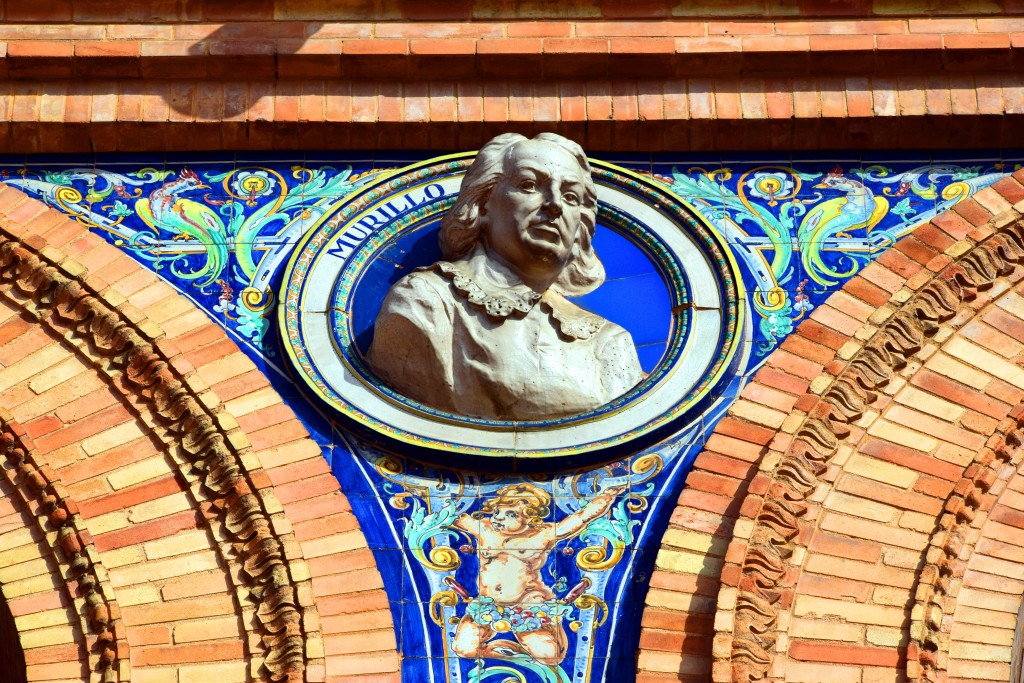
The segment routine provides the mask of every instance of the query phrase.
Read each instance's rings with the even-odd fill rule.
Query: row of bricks
[[[791,659],[818,662],[827,662],[851,665],[883,666],[894,667],[900,663],[902,658],[901,652],[896,648],[865,645],[842,644],[834,642],[834,638],[829,642],[818,642],[803,640],[794,641],[789,648],[788,654]],[[645,653],[650,651],[659,652],[679,652],[680,643],[676,642],[668,632],[646,632],[641,639],[641,652]],[[685,649],[680,653],[684,655],[699,654],[700,650],[692,651]],[[820,630],[826,636],[828,625],[822,624],[816,631]],[[641,653],[641,669],[652,670],[643,665],[644,657]],[[832,627],[839,626],[831,621]],[[683,648],[690,647],[688,642]]]
[[[780,17],[772,20],[750,21],[713,21],[678,19],[670,21],[609,21],[421,22],[303,22],[293,21],[171,24],[147,23],[90,24],[57,22],[22,24],[9,20],[0,27],[0,41],[64,41],[87,44],[94,41],[113,41],[115,54],[118,41],[186,42],[193,45],[200,41],[255,41],[328,39],[399,39],[422,40],[462,39],[569,38],[675,37],[859,36],[929,35],[927,44],[934,45],[934,36],[980,33],[1012,34],[1024,30],[1024,17],[1000,16],[973,18],[934,18],[910,16],[906,18],[880,19],[857,19],[839,18],[820,21]]]
[[[73,500],[58,501],[52,512],[46,509],[44,492],[63,497],[63,487],[43,461],[35,457],[36,447],[21,426],[11,421],[9,413],[3,411],[4,431],[13,436],[26,453],[22,466],[7,470],[0,486],[0,495],[9,500],[23,526],[8,528],[0,544],[5,550],[0,582],[4,584],[4,597],[28,599],[20,604],[15,624],[27,671],[27,680],[47,680],[73,674],[74,669],[68,661],[72,650],[77,651],[78,667],[85,661],[95,667],[98,659],[93,653],[108,648],[126,659],[129,655],[124,631],[118,627],[120,612],[104,570],[98,563],[90,535],[76,516],[78,511]],[[97,642],[100,631],[95,622],[86,630],[84,621],[67,617],[78,612],[93,619],[109,619],[111,643],[102,646]],[[60,593],[62,606],[32,599],[48,591]],[[64,512],[57,517],[70,522],[62,527],[60,539],[48,530],[56,527],[54,512],[58,509]],[[41,657],[37,651],[63,645],[71,646],[53,657]],[[87,592],[84,588],[87,577],[97,584]],[[68,562],[76,563],[77,569],[69,569]]]
[[[971,454],[982,446],[983,441],[980,436],[971,435],[972,430],[987,434],[995,427],[997,420],[971,412],[938,398],[933,399],[915,389],[907,389],[896,394],[898,399],[906,395],[902,402],[917,407],[921,412],[896,406],[886,414],[903,426],[898,430],[882,422],[871,426],[870,433],[895,438],[926,452],[933,451],[937,442],[931,436],[938,436],[951,441],[951,445],[938,448],[937,457],[950,459],[963,465],[969,462]],[[916,483],[921,474],[913,469],[875,461],[868,452],[866,456],[857,456],[847,464],[847,470],[861,473],[880,482],[890,482],[905,486],[912,486],[921,493],[895,495],[901,502],[897,507],[921,511],[923,528],[930,528],[930,519],[936,514],[939,499],[928,496],[944,496],[950,488],[930,476],[926,487]],[[853,492],[870,501],[855,503],[856,497],[843,496],[855,513],[891,523],[895,508],[882,509],[877,502],[893,499],[895,491],[887,491],[885,486],[848,478],[838,481],[837,490]],[[984,375],[981,385],[974,384],[970,376],[966,381],[972,383],[974,389],[962,384],[957,388],[951,383],[939,386],[940,391],[949,391],[947,395],[958,401],[960,396],[971,393],[987,384],[998,384],[1010,397],[1007,403],[990,403],[988,409],[998,417],[1003,416],[1011,403],[1017,403],[1024,394],[1020,389],[1003,384],[982,372],[973,371],[975,377]],[[788,409],[793,403],[791,399],[781,406],[777,395],[762,390],[755,392],[760,408],[744,409],[748,417],[779,427],[785,414],[781,409]],[[993,365],[993,361],[976,357],[980,350],[971,351],[972,345],[966,344],[956,347],[962,351],[953,353],[966,363],[988,368],[990,372],[1012,377],[1012,369],[1003,370]],[[922,452],[917,458],[916,469],[929,472],[935,469],[929,466]],[[695,487],[715,494],[725,491],[709,489],[699,478]],[[966,431],[961,431],[948,425],[948,420],[959,420]],[[988,335],[1004,335],[985,325]],[[964,369],[958,372],[958,379],[963,380]],[[963,331],[968,337],[972,325]],[[888,449],[874,449],[886,455]],[[813,356],[814,352],[804,348],[805,353]],[[903,518],[909,514],[919,516],[916,512],[904,513]],[[827,363],[829,354],[820,361]],[[887,457],[887,461],[892,462],[895,458]],[[833,303],[842,296],[833,297]],[[903,526],[911,523],[900,521]],[[942,360],[941,355],[932,358]],[[840,314],[833,312],[832,318]]]
[[[563,78],[642,78],[656,71],[668,79],[704,75],[766,74],[818,75],[824,63],[832,74],[869,74],[1019,71],[1024,32],[979,34],[845,35],[650,38],[424,39],[336,39],[233,41],[10,41],[0,44],[0,77],[19,80],[56,79],[151,78],[231,80],[243,73],[254,79],[343,78],[353,80],[431,80],[441,73],[452,79],[505,78],[544,80]]]
[[[452,0],[443,4],[408,1],[388,3],[366,1],[339,3],[328,0],[195,0],[185,3],[162,0],[136,0],[128,4],[114,0],[48,0],[29,4],[16,0],[4,0],[0,16],[8,21],[67,21],[82,22],[149,21],[164,23],[209,21],[332,20],[342,21],[407,20],[483,21],[503,19],[561,19],[699,17],[780,17],[920,16],[995,15],[1005,13],[1022,13],[1024,6],[1019,0],[972,0],[954,3],[937,3],[932,0],[903,0],[895,4],[889,0],[852,0],[841,3],[813,0],[780,3],[769,0],[732,0],[727,3],[714,0],[649,0],[639,3],[622,0],[564,0],[556,6],[542,0]]]
[[[39,123],[0,124],[0,153],[7,154],[167,151],[279,150],[293,152],[297,149],[342,150],[407,149],[461,150],[478,148],[496,135],[513,131],[529,137],[544,131],[556,132],[576,141],[597,155],[607,151],[679,152],[766,151],[818,150],[826,148],[896,150],[1014,148],[1020,145],[1020,115],[991,116],[878,118],[861,120],[831,119],[662,121],[598,122],[334,123],[265,122],[153,123],[124,122],[91,124]]]
[[[1024,114],[1024,74],[989,75],[965,76],[783,79],[742,78],[651,81],[502,82],[358,83],[313,81],[291,82],[150,82],[38,83],[8,82],[0,88],[0,122],[78,123],[249,122],[312,123],[514,123],[543,125],[550,122],[755,120],[826,119]]]
[[[749,392],[774,406],[761,406],[773,414],[784,414],[776,409],[796,406],[795,400],[803,388],[807,388],[843,345],[842,341],[850,333],[833,332],[819,319],[819,326],[800,326],[796,339],[803,338],[796,355],[786,351],[778,352],[769,358],[770,377],[755,378],[755,382],[768,380],[772,386],[787,386],[792,392],[791,399],[783,399],[778,390],[767,387]],[[918,248],[905,250],[917,256],[916,269],[923,269],[922,260],[932,261],[938,250],[933,248],[929,254],[919,248],[928,241],[940,248],[969,237],[980,239],[988,234],[983,226],[993,214],[1024,198],[1024,189],[1019,182],[1023,177],[1003,180],[988,193],[961,206],[958,213],[946,216],[932,223],[931,232],[924,232]],[[708,444],[726,453],[702,453],[695,464],[695,471],[701,471],[707,461],[718,475],[736,476],[739,481],[746,481],[752,471],[750,463],[763,455],[767,446],[778,440],[773,431],[782,426],[776,417],[758,426],[736,420],[722,424],[726,429],[719,429],[717,447],[713,436]],[[851,291],[865,295],[865,305],[856,305],[857,296],[849,297],[848,305],[838,304],[856,319],[863,320],[867,312],[884,303],[907,282],[914,268],[906,266],[900,275],[891,271],[885,276],[880,271],[887,270],[883,264],[876,264],[852,282]],[[683,510],[694,509],[724,516],[736,516],[739,508],[733,503],[725,504],[729,497],[700,492],[694,495],[687,489],[680,497],[680,507],[673,516],[673,524]],[[842,594],[846,583],[836,573],[841,567],[831,566],[819,577],[816,591],[813,582],[808,587],[813,592]],[[669,622],[659,625],[668,635],[661,634],[662,639],[668,638],[675,651],[687,647],[686,640],[711,632],[703,629],[696,635],[687,632],[686,628]],[[887,528],[883,525],[873,525],[859,541],[851,540],[854,544],[885,542]],[[971,393],[970,389],[949,377],[946,384],[930,383],[939,395],[952,388],[954,396]],[[751,445],[739,450],[740,459],[735,467],[723,466],[738,450],[724,447],[743,442]],[[833,526],[833,532],[847,534],[851,528],[864,528],[864,524],[846,522]],[[806,352],[816,346],[822,349],[817,362],[806,359]],[[692,601],[686,594],[678,595],[677,606],[687,611],[686,605]],[[869,554],[862,559],[878,562],[871,548],[864,546],[860,550]],[[832,540],[833,552],[843,553],[844,548]],[[662,580],[659,576],[660,568],[652,578],[652,585]],[[1016,541],[1024,546],[1024,531]],[[710,499],[722,502],[710,506],[706,504]],[[923,454],[917,464],[926,466]],[[826,315],[825,323],[837,321]],[[655,662],[642,663],[641,667],[650,666]],[[811,551],[822,552],[820,545]],[[786,405],[779,405],[779,400],[786,400]],[[645,624],[645,634],[652,624]],[[906,456],[897,450],[897,456]],[[895,536],[902,533],[894,529]],[[855,574],[853,578],[864,578]]]

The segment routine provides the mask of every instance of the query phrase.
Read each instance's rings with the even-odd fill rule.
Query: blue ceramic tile
[[[791,153],[791,160],[792,164],[795,168],[802,169],[816,163],[846,164],[851,165],[858,163],[864,156],[862,152],[849,150],[841,151],[795,150]]]
[[[90,165],[102,166],[111,165],[132,165],[140,168],[147,167],[162,168],[165,163],[165,155],[161,153],[142,152],[138,153],[108,152],[110,153],[97,153],[92,159]],[[226,154],[233,157],[233,153],[228,152],[219,154],[222,156]],[[43,157],[33,157],[38,159]]]
[[[710,153],[690,153],[668,152],[656,152],[651,154],[651,163],[655,165],[671,165],[716,167],[721,166],[722,155],[718,152]]]
[[[589,150],[587,152],[588,156],[640,172],[649,171],[651,163],[650,154],[645,152],[603,152],[599,153]]]
[[[280,151],[246,151],[237,151],[231,159],[238,166],[254,164],[256,165],[278,167],[282,166],[286,168],[292,164],[305,164],[306,154],[301,152],[288,150]],[[188,161],[192,155],[186,153],[173,158],[182,159]]]
[[[165,160],[168,167],[185,165],[190,164],[196,165],[209,163],[234,165],[236,156],[235,151],[226,150],[222,151],[200,152],[167,152]]]
[[[606,276],[607,280],[627,277],[640,274],[657,272],[657,267],[645,251],[630,239],[609,228],[598,225],[593,242],[594,248],[605,267]]]
[[[574,303],[627,329],[632,336],[635,345],[665,341],[669,334],[671,322],[671,301],[666,285],[659,274],[649,273],[606,281],[599,289],[590,294],[572,299]]]
[[[637,346],[637,352],[640,363],[643,370],[648,373],[652,372],[657,366],[666,351],[667,344],[663,343],[650,344]]]

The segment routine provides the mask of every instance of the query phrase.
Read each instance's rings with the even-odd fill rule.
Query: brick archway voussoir
[[[829,546],[820,557],[853,557],[858,550],[856,539],[835,529],[820,531],[820,503],[855,454],[856,445],[871,428],[869,422],[894,403],[892,395],[909,384],[908,378],[871,375],[878,363],[864,363],[871,354],[897,365],[906,361],[916,376],[928,359],[901,333],[919,334],[923,328],[925,355],[966,329],[983,351],[993,337],[982,341],[980,313],[1024,274],[1016,265],[1024,254],[1020,217],[1024,207],[1024,173],[1001,180],[915,230],[863,270],[800,325],[767,360],[698,455],[659,552],[644,615],[638,664],[640,681],[685,680],[745,681],[760,676],[784,680],[787,648],[792,647],[793,591],[809,556]],[[960,506],[964,497],[951,489],[976,485],[972,478],[991,464],[974,462],[961,453],[955,466],[930,456],[931,461],[960,470],[949,484],[923,473],[914,501],[928,508],[923,511],[906,510],[920,526],[942,519],[946,505]],[[902,666],[909,633],[900,642],[878,646],[861,638],[862,650],[841,651],[834,642],[830,656],[873,671]],[[1016,430],[1015,419],[971,414],[958,428],[996,444],[999,433]],[[1022,389],[996,376],[988,396],[972,387],[967,390],[1004,406],[1003,417],[1020,402]],[[795,680],[813,680],[814,675],[851,676],[855,672],[837,669],[801,672]],[[954,373],[947,386],[922,390],[924,395],[965,388]],[[845,568],[821,574],[842,590]],[[841,494],[868,504],[879,492]],[[910,630],[909,605],[896,628]],[[857,378],[852,385],[838,386],[843,375]],[[808,660],[806,646],[798,645],[795,653]],[[913,315],[915,329],[900,329]],[[901,529],[899,519],[891,520],[891,529]],[[782,549],[764,554],[763,547]]]

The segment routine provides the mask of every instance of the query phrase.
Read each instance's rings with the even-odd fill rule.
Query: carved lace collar
[[[550,288],[542,295],[520,281],[512,271],[502,264],[488,257],[483,247],[478,244],[468,255],[454,262],[440,261],[429,267],[435,269],[452,282],[455,289],[467,302],[483,311],[491,318],[504,319],[514,315],[522,316],[529,312],[538,301],[542,303],[562,334],[572,339],[581,340],[591,339],[607,321],[574,304]]]

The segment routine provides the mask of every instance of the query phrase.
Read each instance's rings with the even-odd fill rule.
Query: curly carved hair
[[[445,260],[455,260],[468,253],[480,239],[485,214],[483,209],[494,189],[503,178],[505,162],[512,159],[517,145],[528,140],[524,135],[507,133],[495,137],[483,146],[467,172],[455,203],[442,220],[439,239],[442,255]],[[571,154],[584,172],[584,195],[581,206],[581,229],[577,233],[567,264],[551,287],[564,296],[579,296],[595,290],[605,281],[605,270],[593,247],[597,210],[596,187],[592,179],[592,169],[584,152],[578,144],[562,136],[552,133],[540,133],[532,139],[554,144]]]
[[[493,514],[497,507],[511,507],[520,503],[524,504],[523,513],[529,526],[534,527],[543,523],[543,519],[550,515],[551,496],[545,491],[529,483],[519,483],[506,486],[498,490],[494,497],[484,502],[481,510],[473,514],[474,518],[480,519],[484,516]]]

